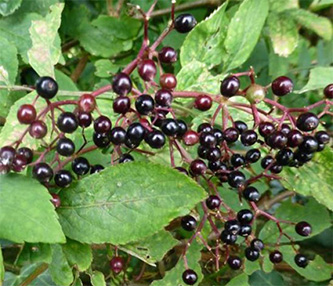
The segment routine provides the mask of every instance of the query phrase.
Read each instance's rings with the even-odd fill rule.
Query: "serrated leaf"
[[[291,17],[301,25],[310,30],[311,30],[321,37],[326,40],[330,40],[332,37],[332,24],[328,18],[322,17],[303,9],[292,9],[288,11],[288,13]]]
[[[333,75],[333,67],[316,67],[312,69],[311,68],[310,73],[309,80],[305,86],[299,91],[296,91],[296,93],[304,93],[313,90],[320,89],[324,89],[328,84],[332,83]]]
[[[249,278],[247,274],[243,273],[244,274],[241,274],[231,279],[225,286],[249,286],[248,280]]]
[[[71,266],[77,266],[77,269],[82,272],[86,270],[90,267],[92,260],[92,251],[90,246],[86,244],[83,244],[73,240],[69,239],[67,239],[67,243],[62,246],[63,250],[64,253],[68,261]]]
[[[11,14],[20,7],[22,0],[0,0],[0,14],[3,16],[7,16]]]
[[[59,3],[50,7],[51,12],[46,16],[44,20],[33,21],[31,26],[29,30],[31,36],[32,42],[32,46],[28,53],[29,63],[40,76],[48,75],[54,78],[55,77],[54,70],[54,66],[59,60],[61,55],[61,51],[60,44],[57,39],[57,32],[60,26],[61,20],[61,13],[64,7],[64,3]]]
[[[216,10],[205,20],[199,23],[187,36],[182,46],[180,54],[181,65],[184,66],[195,60],[205,64],[210,68],[223,62],[223,56],[225,53],[223,44],[227,33],[227,29],[229,21],[225,12],[228,3],[225,3]]]
[[[295,49],[298,43],[298,31],[296,23],[290,17],[283,13],[271,13],[268,18],[268,24],[271,38],[273,46],[274,52],[279,55],[285,57],[289,56]]]
[[[25,243],[17,261],[18,266],[19,265],[23,265],[27,263],[37,263],[39,262],[50,263],[52,259],[52,255],[51,246],[50,244],[40,243],[33,244],[29,243]]]
[[[160,280],[156,280],[149,286],[186,286],[182,279],[182,274],[185,270],[184,262],[181,256],[176,266],[166,273],[164,277]],[[201,251],[203,246],[194,241],[191,245],[186,254],[187,259],[189,268],[193,270],[197,273],[198,277],[198,281],[196,285],[200,284],[200,282],[203,278],[201,268],[199,262],[201,259]]]
[[[74,278],[72,271],[64,254],[61,246],[57,244],[53,245],[52,246],[52,261],[49,266],[49,270],[53,281],[57,284],[63,286],[68,286],[73,282]]]
[[[242,64],[247,60],[257,43],[267,16],[268,14],[268,0],[245,0],[240,6],[238,10],[231,20],[225,42],[226,49],[229,55],[226,61],[226,70],[230,70],[240,66]]]
[[[290,265],[294,270],[307,279],[313,281],[323,281],[327,280],[331,278],[331,266],[325,262],[321,256],[317,255],[316,256],[314,260],[310,261],[306,268],[304,268],[298,267],[294,261],[295,253],[292,247],[287,245],[285,246],[281,246],[280,249],[281,253],[282,251],[284,261]]]
[[[168,231],[162,230],[155,234],[139,241],[130,243],[123,246],[119,246],[119,249],[128,253],[131,255],[136,257],[148,264],[152,266],[156,266],[154,262],[161,261],[165,254],[171,249],[179,243]]]
[[[91,277],[91,282],[93,286],[106,286],[104,274],[98,271],[94,271]]]
[[[332,171],[333,167],[333,150],[328,146],[321,152],[316,154],[314,159],[300,168],[286,168],[281,175],[283,179],[282,183],[287,189],[292,190],[305,196],[313,196],[317,201],[331,210],[333,210],[333,191],[332,187],[333,183]]]
[[[51,202],[50,201],[51,197],[46,188],[36,181],[21,175],[14,174],[0,175],[0,201],[1,205],[0,212],[0,238],[6,239],[20,243],[25,242],[63,243],[65,239],[64,235],[57,219],[57,215]]]
[[[286,285],[284,280],[282,276],[277,272],[275,271],[270,272],[272,273],[266,273],[260,270],[252,274],[249,280],[251,286],[263,285],[268,286],[284,286]]]
[[[325,207],[317,202],[312,198],[303,206],[287,201],[283,202],[276,212],[275,215],[278,219],[296,222],[305,221],[309,222],[312,227],[312,232],[311,236],[314,236],[320,233],[326,229],[330,227],[330,217],[329,213]],[[269,220],[261,231],[259,237],[264,241],[268,242],[275,243],[279,235],[279,232],[275,223]],[[281,224],[283,231],[292,237],[295,241],[299,241],[309,238],[298,235],[295,231],[295,226],[288,224]],[[281,242],[290,242],[284,235],[281,239]]]
[[[173,219],[187,213],[206,196],[204,190],[191,179],[170,168],[160,165],[141,162],[134,162],[127,164],[121,164],[110,167],[98,174],[84,178],[60,194],[62,206],[58,208],[58,212],[62,226],[66,235],[71,238],[84,243],[102,243],[109,242],[113,244],[124,244],[142,239],[159,231]],[[147,217],[155,218],[147,224]],[[131,224],[135,221],[135,229]]]
[[[219,92],[221,76],[213,76],[208,70],[205,64],[195,60],[194,60],[182,68],[177,75],[178,84],[177,85],[177,90],[198,91],[204,91],[209,93],[218,94]]]

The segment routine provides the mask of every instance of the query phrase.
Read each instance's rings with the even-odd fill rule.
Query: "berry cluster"
[[[154,153],[144,148],[161,149],[169,144],[171,166],[200,183],[204,182],[208,187],[209,196],[202,204],[204,215],[199,224],[194,216],[188,215],[181,219],[181,225],[184,230],[194,233],[184,251],[185,271],[182,277],[186,285],[194,285],[197,281],[197,274],[187,266],[186,252],[192,241],[197,237],[201,239],[210,252],[212,247],[199,234],[207,220],[210,224],[218,242],[218,253],[224,247],[226,253],[224,263],[236,270],[242,268],[242,259],[237,254],[229,255],[230,246],[235,244],[240,237],[244,238],[247,245],[243,252],[247,260],[253,261],[258,260],[265,244],[252,233],[253,224],[258,216],[263,216],[276,222],[281,235],[289,236],[283,232],[278,219],[259,209],[256,203],[260,200],[260,193],[253,184],[261,178],[280,179],[278,175],[285,168],[299,168],[313,158],[315,152],[321,152],[331,139],[326,131],[316,131],[320,124],[320,118],[326,114],[332,115],[329,109],[332,105],[333,91],[333,83],[324,89],[325,99],[311,106],[294,109],[283,106],[276,101],[266,98],[269,88],[276,97],[285,96],[293,91],[293,82],[288,77],[282,76],[274,80],[271,85],[265,87],[256,84],[253,70],[228,76],[221,83],[220,94],[216,95],[200,92],[176,90],[178,80],[173,73],[163,73],[163,67],[177,61],[177,52],[171,47],[165,47],[156,53],[156,49],[167,34],[174,29],[180,33],[187,33],[196,26],[196,19],[191,14],[182,14],[173,20],[168,30],[150,47],[145,39],[138,57],[121,72],[113,76],[112,84],[90,93],[83,94],[76,100],[53,101],[58,91],[57,81],[49,77],[40,77],[35,86],[38,95],[33,104],[23,104],[16,113],[19,123],[27,125],[27,129],[17,141],[0,149],[0,173],[21,172],[27,167],[32,167],[32,173],[34,178],[51,190],[53,204],[58,208],[61,204],[57,191],[69,187],[74,180],[78,180],[87,175],[103,171],[104,165],[91,165],[84,154],[99,149],[111,154],[111,164],[133,162],[132,152],[141,152],[149,155]],[[205,111],[216,108],[211,121],[202,123],[195,129],[184,120],[176,117],[173,101],[181,98],[192,99],[194,108]],[[217,185],[227,186],[237,191],[240,197],[247,201],[251,209],[243,209],[236,213],[226,204],[217,190]],[[97,103],[97,96],[111,89],[117,96],[113,102],[113,111],[118,117],[115,122],[111,122],[110,116],[100,113]],[[250,127],[243,121],[235,121],[229,116],[228,107],[235,108],[253,115],[254,126]],[[41,140],[45,147],[42,152],[21,146],[27,134],[36,139]],[[282,113],[282,117],[276,117],[257,108],[256,104],[263,101]],[[306,222],[295,223],[295,233],[306,237],[311,234],[311,226]],[[247,178],[244,171],[259,161],[263,171],[252,178]],[[283,259],[278,240],[275,249],[271,251],[269,258],[272,263],[280,263]],[[136,69],[141,78],[145,89],[142,91],[135,89],[130,75]],[[123,270],[124,264],[121,258],[117,256],[110,261],[111,268],[116,275]],[[76,146],[71,135],[79,130],[86,142],[81,146]],[[295,262],[299,267],[307,267],[308,261],[304,255],[296,253]],[[35,107],[36,100],[44,99],[47,105],[43,111],[37,111]],[[240,76],[248,77],[251,81],[250,85],[241,90]],[[174,150],[178,151],[184,164],[180,166],[175,166]],[[245,97],[250,104],[241,104],[229,99],[237,96]],[[197,158],[192,158],[186,150],[196,145]],[[315,108],[325,104],[325,110],[318,115],[310,112]],[[237,152],[234,148],[236,142],[240,142],[247,151]],[[93,129],[92,138],[86,138],[85,131],[89,128]],[[52,121],[51,128],[46,123],[46,114],[50,114]],[[222,113],[222,124],[216,124],[216,117]],[[60,106],[73,106],[72,111],[64,111]],[[48,133],[52,135],[50,143],[43,141]],[[46,159],[49,154],[54,154],[54,159],[48,163]],[[218,266],[220,255],[216,255]],[[71,163],[71,170],[65,167]],[[159,71],[159,79],[155,81]]]

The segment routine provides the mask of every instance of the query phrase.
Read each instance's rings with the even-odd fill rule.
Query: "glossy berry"
[[[73,179],[71,173],[69,171],[65,170],[61,170],[55,175],[54,179],[55,183],[58,187],[64,188],[67,187],[71,184]]]
[[[230,160],[231,164],[235,167],[239,167],[245,164],[245,160],[244,156],[235,153],[235,154],[232,155]]]
[[[93,174],[101,172],[103,169],[104,171],[104,167],[101,165],[98,164],[96,165],[91,166],[90,173],[91,174]]]
[[[141,123],[135,122],[137,123],[132,123],[128,128],[126,134],[127,139],[131,140],[133,142],[140,142],[144,139],[146,132],[146,130]]]
[[[45,99],[51,99],[57,94],[58,90],[58,85],[56,81],[53,78],[46,76],[38,79],[36,83],[36,90],[39,96],[43,97]]]
[[[36,110],[34,106],[29,104],[25,104],[21,106],[20,107],[17,113],[17,115],[18,121],[22,124],[31,124],[36,118]]]
[[[296,124],[297,128],[302,131],[311,131],[317,128],[319,124],[319,120],[317,116],[314,114],[310,112],[308,112],[300,115],[299,116],[297,119]]]
[[[198,126],[197,131],[198,133],[205,132],[211,132],[213,131],[213,127],[208,123],[202,123]]]
[[[185,216],[181,219],[181,225],[183,229],[187,231],[191,231],[195,230],[197,226],[197,222],[195,218],[189,215]]]
[[[293,160],[294,154],[292,150],[288,148],[284,148],[286,149],[279,150],[275,157],[276,162],[280,165],[282,166],[286,166],[289,165],[292,160]]]
[[[301,267],[302,268],[306,268],[306,267],[308,264],[308,260],[306,256],[301,254],[297,254],[294,258],[294,260],[297,266]]]
[[[119,73],[113,78],[112,87],[113,91],[117,94],[123,96],[128,94],[132,89],[132,82],[129,76],[125,73]]]
[[[270,261],[275,264],[279,263],[283,261],[283,256],[281,252],[277,250],[276,250],[272,252],[271,252],[269,256]]]
[[[124,96],[120,96],[116,98],[113,103],[113,110],[115,113],[124,114],[128,112],[130,108],[130,99],[128,97]]]
[[[272,163],[274,164],[270,167],[269,171],[270,169],[271,173],[277,174],[282,172],[283,168],[284,167],[276,163]]]
[[[261,161],[261,167],[264,169],[266,169],[270,164],[271,166],[274,161],[273,157],[269,155],[265,156]]]
[[[198,109],[198,110],[205,111],[209,110],[212,106],[212,100],[210,96],[206,95],[200,95],[195,99],[194,106],[194,107]]]
[[[215,147],[213,148],[209,148],[207,154],[207,160],[211,161],[209,162],[214,162],[219,160],[221,157],[221,152],[219,148]]]
[[[206,200],[206,205],[210,210],[214,210],[219,208],[221,204],[221,201],[219,197],[214,195],[209,196]]]
[[[259,251],[263,250],[264,248],[264,244],[262,240],[258,239],[253,239],[251,242],[251,246],[252,248],[256,248],[260,250]]]
[[[141,140],[139,140],[135,141],[128,138],[126,138],[125,142],[125,146],[129,148],[130,149],[134,149],[138,147],[141,143]]]
[[[34,178],[38,180],[39,182],[44,183],[48,183],[53,177],[53,171],[51,167],[46,163],[39,163],[35,165],[34,166],[32,172]]]
[[[30,136],[36,139],[41,139],[45,137],[47,133],[48,130],[46,125],[43,121],[39,120],[35,120],[30,126],[29,131]]]
[[[67,138],[62,138],[58,140],[56,149],[59,154],[63,156],[68,157],[73,155],[75,151],[75,145],[73,141],[71,139]]]
[[[24,156],[26,160],[26,163],[29,164],[33,161],[33,151],[29,148],[26,147],[22,147],[17,150],[17,154],[20,155]],[[0,160],[1,162],[1,157]]]
[[[203,159],[207,159],[207,155],[209,148],[201,145],[199,145],[197,151],[198,156]]]
[[[177,17],[174,22],[174,26],[177,32],[178,31],[180,33],[187,33],[189,32],[196,26],[197,22],[193,15],[186,13],[188,14],[182,14]]]
[[[15,158],[16,152],[14,148],[10,146],[5,146],[0,149],[0,163],[4,164],[2,165],[10,166]]]
[[[258,190],[254,187],[252,186],[248,186],[243,192],[243,196],[246,200],[254,202],[258,202],[260,198],[260,194]]]
[[[53,204],[55,208],[59,208],[61,204],[61,201],[59,195],[55,194],[51,194],[52,198],[51,200],[50,200],[52,204]]]
[[[164,89],[161,89],[157,91],[155,95],[155,100],[157,105],[167,108],[170,107],[173,99],[172,93],[168,90]]]
[[[162,148],[165,144],[166,140],[165,136],[162,132],[157,130],[153,130],[152,132],[149,132],[145,138],[146,143],[152,148],[157,149],[158,149]]]
[[[188,285],[194,285],[197,281],[198,277],[196,272],[195,271],[191,269],[188,269],[184,271],[182,275],[183,282]]]
[[[328,99],[333,99],[333,84],[329,84],[329,85],[325,87],[324,92],[325,97]]]
[[[256,143],[258,137],[256,132],[252,130],[247,130],[243,132],[242,131],[241,137],[241,141],[244,146],[250,146]]]
[[[224,227],[225,230],[232,234],[238,234],[238,231],[239,233],[241,226],[237,219],[231,219],[233,220],[229,220],[225,222]]]
[[[289,125],[287,124],[282,124],[280,128],[280,130],[284,135],[288,136],[289,132],[290,134],[291,129]]]
[[[237,141],[239,136],[239,133],[237,129],[232,127],[230,127],[225,130],[223,134],[224,138],[228,143],[232,143]]]
[[[58,117],[57,124],[59,130],[65,133],[73,133],[78,127],[78,122],[77,118],[74,113],[68,112],[64,112]]]
[[[242,225],[240,229],[238,234],[243,237],[249,237],[247,236],[251,235],[252,229],[251,225],[245,224],[243,225]]]
[[[246,178],[244,174],[242,172],[238,171],[234,171],[229,174],[228,175],[228,183],[231,187],[238,188],[244,185]]]
[[[134,160],[133,156],[129,154],[123,154],[119,159],[119,163],[126,163],[133,162]]]
[[[242,224],[247,224],[251,223],[254,217],[253,213],[249,210],[247,209],[243,209],[241,210],[237,213],[237,217],[238,221]]]
[[[126,131],[121,127],[114,127],[110,132],[110,138],[111,142],[115,145],[119,145],[124,143],[126,139]]]
[[[320,152],[324,150],[325,146],[325,144],[323,143],[319,143],[318,145],[317,152]]]
[[[293,88],[293,83],[291,79],[287,77],[283,76],[276,78],[272,83],[272,90],[275,95],[279,96],[283,96],[287,94],[292,92]]]
[[[312,232],[312,228],[310,224],[304,221],[297,223],[295,227],[295,229],[296,233],[297,233],[302,236],[309,236]]]
[[[246,258],[250,261],[254,261],[258,259],[260,254],[259,251],[259,249],[251,247],[247,247],[245,250],[245,254]]]
[[[236,270],[240,269],[242,265],[242,261],[239,257],[235,256],[230,256],[227,261],[228,264],[231,269]]]
[[[112,124],[109,118],[105,116],[101,116],[96,119],[95,118],[94,124],[94,128],[95,132],[100,133],[105,133],[111,130],[112,126]]]
[[[91,113],[83,112],[79,112],[77,115],[77,117],[78,123],[80,127],[85,128],[89,127],[92,123],[92,117]]]
[[[192,146],[198,143],[199,141],[199,137],[198,133],[192,130],[188,130],[183,136],[183,140],[185,145],[188,146]]]
[[[291,147],[296,147],[300,145],[303,141],[304,140],[303,136],[301,132],[297,130],[291,130],[288,135],[288,146]]]
[[[245,157],[246,161],[250,163],[254,163],[258,161],[261,157],[261,153],[259,149],[251,149],[247,151]]]
[[[87,159],[83,157],[77,157],[79,158],[75,158],[72,163],[72,169],[74,173],[80,176],[84,175],[88,173],[90,169],[90,167],[89,163]]]
[[[301,152],[308,153],[313,153],[317,151],[318,147],[318,142],[314,137],[310,136],[305,136],[303,142],[300,144],[299,149]]]
[[[153,111],[155,104],[154,100],[150,95],[144,94],[142,95],[141,95],[136,99],[135,104],[136,110],[142,115],[147,115],[152,111]]]
[[[169,118],[171,119],[165,119],[162,124],[161,128],[163,133],[168,136],[176,136],[178,133],[179,129],[178,122],[176,120]]]
[[[100,133],[94,132],[93,137],[93,141],[95,145],[99,148],[104,148],[110,145],[111,141],[110,138],[110,134],[108,133]]]
[[[12,170],[15,172],[20,172],[24,170],[27,164],[27,160],[25,156],[23,155],[16,154],[12,163]]]
[[[177,85],[177,81],[176,77],[172,74],[168,73],[166,73],[160,76],[160,85],[161,87],[166,89],[173,90]]]
[[[220,129],[216,128],[215,127],[212,131],[213,134],[216,139],[216,144],[218,145],[224,141],[223,133]]]
[[[177,136],[178,138],[182,138],[184,136],[188,129],[187,124],[186,125],[185,121],[181,120],[177,120],[178,128]]]
[[[94,96],[90,94],[84,94],[82,95],[81,95],[78,102],[78,106],[80,111],[90,113],[95,109],[96,105],[96,100]]]
[[[240,134],[241,134],[245,131],[248,130],[248,127],[246,123],[242,121],[235,121],[234,123],[234,127],[237,129]]]
[[[124,268],[124,263],[122,258],[120,257],[113,257],[110,262],[110,267],[112,271],[116,274],[119,274]]]
[[[210,147],[214,147],[215,146],[217,142],[216,138],[212,132],[202,132],[199,137],[200,145],[201,145],[208,148]]]
[[[193,160],[190,165],[190,172],[195,176],[202,175],[206,173],[207,168],[206,163],[199,159],[195,159],[197,160]]]
[[[288,141],[288,138],[280,131],[276,131],[269,135],[268,137],[266,141],[266,142],[270,147],[278,149],[281,149],[285,147]]]
[[[330,140],[330,137],[328,133],[324,131],[319,131],[315,133],[315,139],[319,142],[317,143],[328,144]]]
[[[230,97],[235,96],[238,91],[240,87],[240,82],[237,76],[229,76],[222,81],[220,88],[221,94],[226,97]]]
[[[275,127],[272,123],[268,122],[263,122],[259,124],[259,134],[264,137],[266,137],[270,135],[275,131]]]
[[[302,152],[299,150],[297,150],[294,154],[294,160],[296,160],[301,163],[305,163],[310,161],[313,157],[313,153],[308,153]]]
[[[141,78],[145,81],[150,81],[154,79],[156,75],[157,71],[155,62],[153,60],[147,59],[139,63],[138,68],[138,72]]]
[[[237,240],[237,235],[231,233],[225,230],[224,229],[221,233],[220,238],[222,242],[227,244],[230,245],[235,244]]]
[[[168,64],[173,63],[177,61],[177,57],[178,57],[176,50],[171,47],[164,47],[160,50],[158,54],[159,60],[163,63]]]
[[[215,172],[220,170],[222,164],[221,161],[217,160],[219,161],[209,161],[208,166],[208,167],[211,171]]]

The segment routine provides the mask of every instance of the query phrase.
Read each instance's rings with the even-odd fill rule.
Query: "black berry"
[[[295,262],[297,266],[301,267],[302,268],[306,268],[306,267],[308,264],[308,260],[306,256],[301,254],[297,254],[294,259]]]
[[[73,141],[71,139],[67,138],[62,138],[57,142],[57,146],[56,149],[59,154],[63,156],[68,157],[73,155],[75,151],[75,145]]]
[[[249,186],[243,191],[243,195],[246,200],[254,202],[258,202],[260,198],[260,194],[258,190],[254,187],[253,186]]]
[[[113,78],[112,87],[113,90],[116,94],[121,95],[127,95],[132,89],[132,82],[129,76],[125,73],[119,73]]]
[[[55,175],[54,179],[55,183],[58,187],[64,188],[70,185],[71,184],[73,179],[71,173],[69,171],[65,170],[61,170]]]
[[[260,254],[259,251],[259,249],[251,247],[249,247],[245,249],[245,254],[246,258],[250,261],[254,261],[258,259]]]
[[[244,210],[240,210],[237,214],[237,217],[238,221],[242,224],[247,224],[251,223],[254,217],[253,213],[250,210],[246,209],[242,209]]]
[[[282,262],[283,258],[283,256],[281,252],[277,250],[276,250],[272,252],[271,252],[269,256],[270,261],[275,264]]]
[[[302,131],[311,131],[317,128],[319,124],[319,120],[317,116],[314,114],[310,112],[308,112],[300,115],[299,116],[297,119],[296,124],[297,128]]]
[[[78,121],[74,113],[68,112],[64,112],[58,117],[57,124],[59,130],[65,133],[73,133],[78,127]]]
[[[53,78],[46,76],[38,79],[36,83],[36,90],[39,96],[43,97],[45,99],[51,99],[57,94],[58,90],[58,85],[56,81]]]
[[[188,269],[189,270],[185,270],[182,275],[183,282],[188,285],[194,285],[197,281],[198,277],[196,272],[194,270]]]
[[[193,15],[189,14],[181,14],[175,19],[174,24],[175,29],[180,33],[187,33],[189,32],[196,26],[197,22]]]
[[[189,215],[185,216],[181,219],[181,225],[183,229],[187,231],[191,231],[195,230],[197,226],[197,222],[195,218]]]
[[[39,163],[34,166],[32,171],[33,177],[37,179],[39,182],[44,183],[48,183],[53,177],[53,171],[51,167],[46,163]]]
[[[291,79],[287,77],[283,76],[280,77],[276,78],[272,83],[272,90],[275,95],[279,96],[283,96],[293,91],[293,83]]]
[[[295,227],[295,230],[299,235],[304,236],[309,236],[312,232],[312,228],[310,224],[304,221],[297,223]]]
[[[74,173],[80,176],[84,175],[88,173],[90,169],[90,165],[87,159],[83,157],[77,157],[79,158],[75,158],[72,163],[72,169]]]
[[[226,97],[231,97],[235,95],[238,91],[240,87],[240,82],[237,76],[231,76],[224,79],[221,84],[220,90],[222,95]]]

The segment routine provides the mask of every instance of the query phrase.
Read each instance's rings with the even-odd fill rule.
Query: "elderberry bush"
[[[7,285],[135,285],[267,285],[322,285],[330,279],[331,247],[330,213],[333,209],[333,197],[331,180],[332,148],[333,82],[329,41],[332,36],[332,25],[323,15],[331,8],[314,2],[309,9],[265,0],[247,0],[210,7],[201,3],[168,3],[167,8],[158,1],[148,5],[145,1],[106,1],[106,6],[99,4],[56,3],[45,10],[43,5],[18,4],[16,8],[2,7],[0,22],[12,36],[0,38],[5,53],[0,58],[2,73],[0,106],[4,106],[0,113],[0,284]],[[311,31],[299,33],[299,25]],[[17,40],[27,37],[25,45]]]

